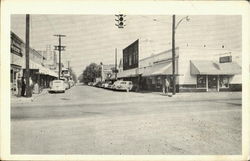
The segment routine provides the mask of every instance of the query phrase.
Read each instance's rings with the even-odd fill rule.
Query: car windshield
[[[121,84],[126,84],[126,82],[121,82]]]

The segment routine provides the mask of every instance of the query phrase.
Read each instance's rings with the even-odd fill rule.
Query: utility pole
[[[58,50],[59,52],[59,68],[58,75],[58,79],[60,79],[61,69],[61,51],[64,51],[66,46],[61,46],[61,37],[66,37],[66,35],[62,35],[58,34],[59,35],[53,35],[59,38],[59,45],[57,46],[55,46],[55,50]]]
[[[172,73],[173,89],[172,94],[175,95],[176,93],[176,83],[175,68],[175,15],[173,15],[172,22],[173,20],[172,25]]]
[[[115,48],[115,81],[117,78],[117,48]]]
[[[26,83],[26,87],[25,92],[26,90],[26,97],[32,97],[32,94],[30,84],[30,76],[29,61],[29,50],[30,52],[29,48],[30,49],[29,45],[30,33],[30,15],[28,14],[26,14],[26,34],[25,41],[26,41],[25,45],[25,49],[26,63],[25,78]]]

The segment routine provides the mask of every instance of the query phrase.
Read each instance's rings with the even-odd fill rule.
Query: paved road
[[[99,88],[79,85],[74,87],[63,94],[47,94],[36,98],[33,102],[22,104],[12,104],[11,111],[11,153],[16,154],[112,154],[116,155],[120,154],[127,155],[178,155],[182,154],[189,155],[201,154],[205,155],[214,154],[241,154],[241,93],[230,92],[216,93],[182,93],[172,97],[163,96],[158,93],[138,93],[116,92]]]

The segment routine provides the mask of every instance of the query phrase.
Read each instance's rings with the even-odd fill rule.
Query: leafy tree
[[[71,75],[74,82],[77,82],[77,77],[72,68],[70,66],[69,71],[70,75]]]
[[[82,77],[82,82],[86,83],[90,82],[94,82],[96,78],[101,77],[101,66],[96,64],[97,63],[91,63],[91,64],[87,66],[83,72]]]

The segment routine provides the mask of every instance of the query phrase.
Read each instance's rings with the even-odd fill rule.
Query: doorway
[[[211,91],[217,91],[217,82],[218,80],[216,75],[209,75],[208,78],[208,90]]]

